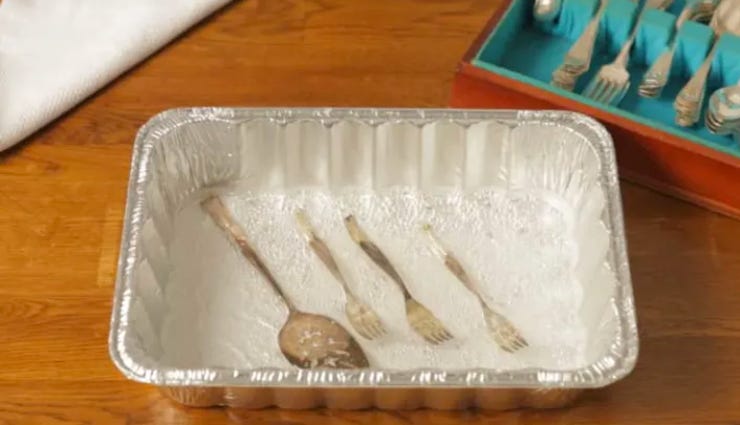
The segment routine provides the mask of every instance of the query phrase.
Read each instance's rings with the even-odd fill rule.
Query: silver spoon
[[[562,0],[535,0],[533,7],[533,16],[535,20],[542,22],[549,22],[555,19],[558,15],[562,6]]]
[[[708,130],[713,133],[720,135],[729,135],[740,130],[740,85],[721,88],[714,92],[710,98],[708,111],[705,119]]]

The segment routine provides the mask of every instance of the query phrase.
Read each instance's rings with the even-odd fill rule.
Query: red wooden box
[[[579,112],[592,116],[606,126],[614,140],[621,177],[683,199],[721,213],[740,218],[740,158],[678,137],[662,130],[630,120],[612,113],[476,66],[472,62],[485,41],[504,15],[511,0],[507,0],[496,12],[468,50],[457,68],[451,95],[450,106],[468,108],[547,109],[565,109]]]

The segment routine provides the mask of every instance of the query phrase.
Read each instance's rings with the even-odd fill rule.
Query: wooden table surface
[[[294,424],[312,423],[451,424],[455,423],[672,424],[740,424],[740,223],[626,183],[622,186],[641,339],[641,353],[635,372],[612,387],[586,394],[578,406],[558,411],[537,411],[444,413],[424,411],[403,413],[316,411],[312,412],[200,410],[179,407],[148,386],[126,381],[110,362],[106,343],[132,142],[138,129],[150,116],[166,108],[197,105],[308,105],[445,107],[456,63],[498,4],[497,0],[378,0],[361,2],[346,0],[246,0],[227,7],[87,101],[0,158],[0,424],[136,424],[205,423]]]

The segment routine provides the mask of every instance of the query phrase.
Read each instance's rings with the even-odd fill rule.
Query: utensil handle
[[[699,1],[695,1],[686,5],[681,12],[678,17],[675,24],[675,32],[673,35],[673,40],[675,43],[678,38],[678,33],[682,26],[688,21],[689,21],[696,10],[699,3]]]
[[[626,68],[628,64],[629,59],[629,55],[631,48],[634,43],[638,31],[639,18],[634,28],[626,42],[623,45],[617,57],[614,62],[620,64]]]
[[[446,267],[460,282],[477,297],[485,309],[489,309],[483,299],[478,290],[473,283],[472,280],[459,261],[450,251],[445,248],[434,232],[429,224],[425,224],[422,228],[427,235],[431,243],[431,246],[436,255],[443,259]]]
[[[296,311],[296,308],[282,290],[274,277],[260,257],[250,244],[244,231],[236,221],[219,197],[210,197],[201,203],[201,205],[214,221],[231,239],[239,248],[244,257],[258,270],[269,283],[278,296],[283,300],[291,312]]]
[[[344,220],[345,226],[350,236],[354,242],[358,244],[377,266],[383,270],[400,288],[406,300],[413,298],[409,292],[403,280],[400,275],[392,265],[388,258],[383,254],[379,247],[372,242],[357,222],[356,218],[352,215],[348,215]]]
[[[645,83],[658,85],[662,88],[666,84],[668,80],[679,39],[678,34],[683,25],[689,20],[698,3],[690,3],[684,7],[676,21],[674,34],[672,36],[671,43],[654,62],[645,74],[642,81]]]
[[[679,93],[677,97],[691,100],[692,101],[701,103],[709,74],[719,43],[717,39],[710,53],[697,71]]]
[[[643,79],[645,81],[659,81],[662,83],[666,81],[671,69],[676,48],[675,40],[670,47],[664,51],[652,65],[646,73]]]
[[[638,33],[641,21],[648,10],[653,9],[662,10],[664,2],[654,2],[652,5],[649,1],[642,9],[638,15],[637,18],[628,38],[623,45],[617,57],[614,62],[619,63],[626,68],[628,64],[630,51]]]
[[[597,12],[589,22],[581,35],[572,46],[567,53],[564,62],[564,66],[584,66],[585,68],[582,73],[586,71],[591,61],[601,19],[610,0],[602,0],[599,8]]]
[[[312,250],[327,268],[333,276],[341,285],[348,296],[354,296],[332,253],[324,241],[318,237],[305,212],[301,208],[295,212],[295,217],[301,232]]]
[[[684,113],[683,121],[679,121],[679,125],[688,126],[695,124],[700,118],[701,107],[705,96],[705,90],[707,81],[711,67],[713,61],[719,45],[719,40],[715,40],[713,48],[701,66],[686,85],[680,90],[673,105],[688,103],[694,110],[690,110],[691,114]]]
[[[650,67],[643,78],[644,81],[660,81],[661,83],[664,81],[668,82],[668,75],[671,71],[671,67],[673,66],[673,58],[676,52],[676,45],[674,44],[659,56],[657,60]]]

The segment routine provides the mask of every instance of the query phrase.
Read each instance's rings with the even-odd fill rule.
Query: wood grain
[[[315,424],[379,423],[384,424],[530,423],[605,424],[740,424],[740,289],[740,223],[628,184],[622,186],[641,336],[641,354],[633,375],[612,387],[588,393],[578,406],[558,411],[476,412],[305,412],[186,409],[169,402],[154,388],[126,381],[109,362],[107,344],[108,323],[132,144],[137,129],[152,115],[166,108],[199,105],[282,105],[445,106],[456,63],[497,6],[497,0],[376,0],[370,3],[333,0],[236,1],[18,147],[0,156],[0,424],[186,424],[190,423]]]

